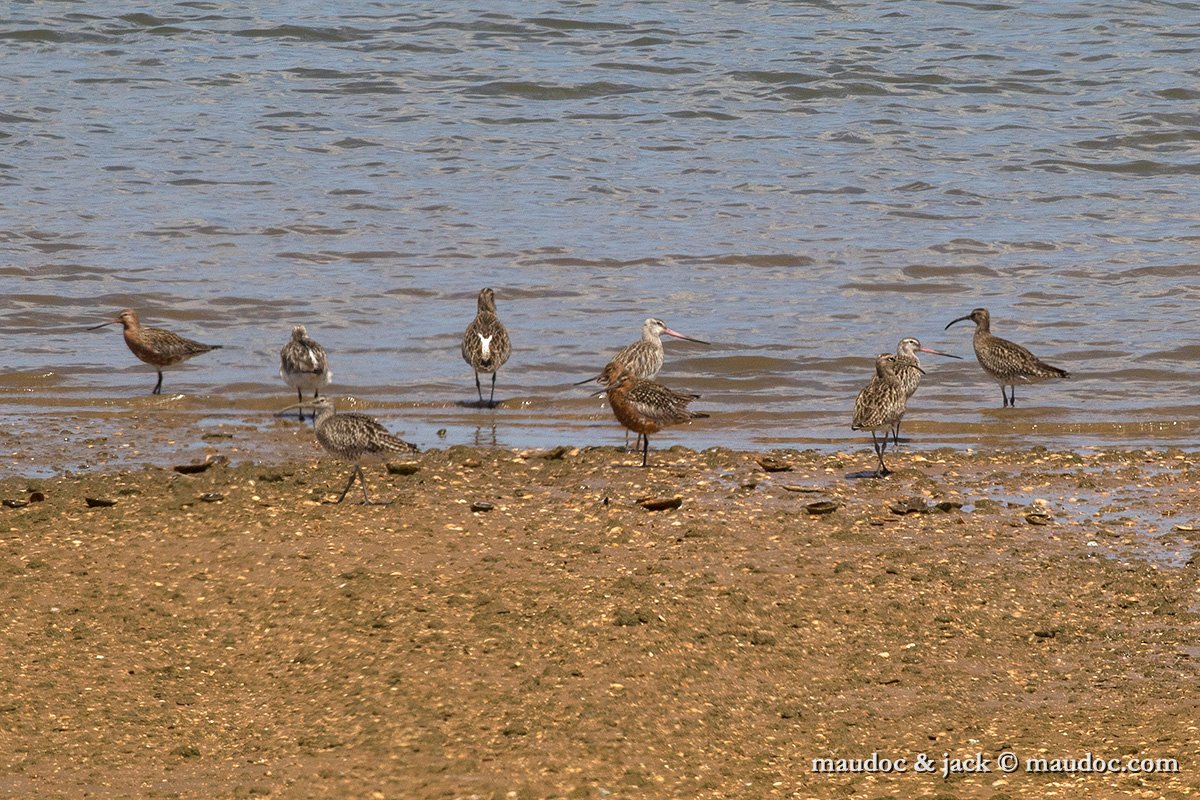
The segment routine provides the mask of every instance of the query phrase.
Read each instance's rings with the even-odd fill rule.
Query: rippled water
[[[226,347],[168,375],[165,389],[203,420],[261,417],[291,397],[277,375],[278,350],[297,321],[332,352],[335,396],[355,396],[422,444],[489,439],[501,445],[614,443],[623,437],[599,401],[569,384],[593,373],[653,315],[713,346],[670,343],[662,382],[701,393],[713,420],[662,436],[664,442],[742,446],[861,443],[847,428],[855,391],[870,377],[872,357],[908,335],[967,357],[962,363],[935,359],[908,416],[915,443],[1194,443],[1200,431],[1199,365],[1200,4],[1192,2],[549,3],[425,4],[291,2],[267,13],[217,1],[160,4],[156,13],[127,13],[126,3],[9,2],[0,13],[0,282],[6,361],[0,380],[0,414],[9,430],[50,425],[55,416],[141,410],[155,378],[126,351],[116,327],[84,332],[129,305],[147,322]],[[1000,412],[998,392],[971,359],[970,326],[942,327],[979,304],[991,308],[995,330],[1074,373],[1074,379],[1019,391],[1017,411]],[[493,286],[516,349],[497,386],[506,406],[494,413],[466,407],[475,387],[457,347],[481,286]]]

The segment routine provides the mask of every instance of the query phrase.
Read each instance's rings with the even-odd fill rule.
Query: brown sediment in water
[[[987,454],[940,451],[889,456],[895,474],[885,479],[847,477],[871,469],[871,453],[660,451],[649,470],[613,448],[519,452],[456,447],[415,457],[406,466],[366,468],[373,496],[395,499],[391,506],[332,505],[350,469],[333,461],[213,466],[188,475],[163,467],[0,482],[0,498],[28,505],[0,508],[0,600],[6,608],[0,666],[0,796],[325,797],[975,797],[1184,796],[1197,787],[1197,570],[1199,456],[1179,449],[1082,454],[1038,449]],[[1005,751],[1025,758],[1176,758],[1180,772],[1150,775],[999,773],[995,759]],[[867,759],[873,754],[910,760],[904,774],[814,774],[813,758]],[[942,754],[990,759],[992,773],[940,776]],[[679,508],[650,512],[638,503],[645,497],[683,498]],[[910,765],[923,752],[939,771],[919,775]],[[86,498],[116,503],[89,509]]]

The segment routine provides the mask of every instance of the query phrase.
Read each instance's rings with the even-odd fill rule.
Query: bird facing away
[[[158,380],[151,394],[161,394],[164,369],[173,367],[193,357],[223,347],[219,345],[208,345],[185,338],[167,330],[141,325],[136,313],[130,309],[124,309],[115,319],[88,329],[93,330],[113,324],[122,323],[124,340],[133,354],[142,361],[156,368]]]
[[[324,348],[309,337],[303,325],[297,325],[293,327],[291,339],[280,351],[280,375],[289,386],[297,390],[299,406],[303,401],[303,392],[311,392],[314,400],[318,397],[320,388],[329,384],[332,374],[329,368],[327,354]],[[304,420],[303,406],[299,410],[299,420]]]
[[[867,430],[871,432],[874,447],[879,463],[879,469],[875,472],[876,477],[882,477],[890,473],[883,459],[890,429],[899,422],[906,408],[907,396],[896,372],[897,355],[885,353],[878,356],[875,363],[876,373],[869,383],[860,391],[856,399],[851,430]],[[883,430],[882,439],[876,434]]]
[[[920,365],[918,352],[933,354],[956,359],[961,359],[961,357],[922,346],[921,342],[914,337],[906,337],[898,343],[894,371],[905,393],[906,401],[914,395],[920,385],[921,377],[925,374]],[[901,421],[899,418],[892,430],[892,438],[895,445],[899,444],[899,430]]]
[[[508,360],[511,350],[508,333],[496,314],[495,297],[492,288],[483,288],[478,295],[477,314],[464,333],[461,350],[463,358],[474,370],[479,402],[483,404],[479,373],[491,373],[491,392],[487,406],[495,409],[494,393],[497,370]]]
[[[947,324],[946,329],[959,322],[969,320],[976,324],[973,340],[974,350],[979,364],[1001,387],[1004,407],[1015,407],[1015,387],[1016,383],[1031,384],[1054,378],[1069,378],[1069,372],[1047,364],[1022,346],[991,334],[989,312],[983,308],[976,308],[969,314]],[[1011,386],[1011,396],[1005,392],[1005,386]]]
[[[700,418],[707,418],[707,414],[691,411],[686,408],[698,395],[679,393],[655,382],[637,377],[628,367],[614,361],[608,364],[598,380],[607,386],[601,393],[607,393],[608,402],[617,420],[626,428],[641,435],[643,440],[643,468],[648,464],[648,434],[659,432],[664,427]]]
[[[324,450],[337,458],[354,463],[354,469],[337,502],[342,502],[357,478],[360,482],[363,493],[363,504],[374,504],[369,497],[361,462],[366,457],[385,455],[389,453],[411,453],[419,451],[417,447],[390,434],[385,427],[373,418],[365,414],[349,412],[337,413],[332,402],[326,397],[320,397],[311,401],[294,404],[280,410],[281,414],[303,405],[310,407],[315,412],[315,434],[318,442]]]

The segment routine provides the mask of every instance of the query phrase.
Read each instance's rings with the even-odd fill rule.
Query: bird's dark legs
[[[299,421],[303,422],[304,420],[303,408],[301,405],[298,410],[298,417]],[[302,391],[298,387],[297,391],[298,397],[298,404],[302,402]],[[314,413],[315,416],[315,410]]]
[[[491,390],[488,404],[489,408],[495,408],[496,406],[494,399],[494,394],[496,379],[496,372],[493,372],[491,376]]]
[[[1009,406],[1015,408],[1015,384],[1010,387],[1010,399]]]
[[[649,443],[648,436],[643,434],[642,436],[643,444],[642,450],[643,454],[643,458],[642,467],[648,467],[648,447]]]
[[[161,394],[161,390],[163,379],[163,373],[160,369],[157,373],[157,382],[152,392],[152,394],[156,395]]]
[[[883,455],[887,445],[888,437],[886,431],[881,442],[877,437],[876,433],[872,431],[873,444],[879,461],[880,468],[876,473],[876,477],[883,477],[891,473],[886,466]]]
[[[1004,384],[1001,384],[1002,395],[1003,401],[1003,407],[1006,408],[1010,406],[1010,400]],[[1015,385],[1013,389],[1015,396]],[[1014,400],[1015,403],[1015,397]]]
[[[898,447],[899,443],[899,437],[900,421],[897,421],[893,427],[892,426],[891,434],[893,445]],[[886,435],[885,438],[886,441]]]
[[[484,403],[483,402],[482,397],[481,385],[478,374],[478,370],[475,373],[475,380],[480,404]]]
[[[349,481],[346,485],[337,502],[341,503],[352,486],[361,473],[361,468],[357,465],[352,473]],[[364,482],[364,495],[365,493],[365,480]]]
[[[366,482],[360,465],[356,465],[356,470],[363,493],[364,498],[363,503],[364,505],[368,505],[372,504],[367,492]]]

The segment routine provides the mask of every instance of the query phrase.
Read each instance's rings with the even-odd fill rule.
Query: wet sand
[[[458,447],[425,453],[392,475],[381,463],[366,469],[371,491],[390,506],[333,505],[349,471],[312,448],[312,462],[217,464],[196,475],[155,468],[0,481],[0,498],[30,505],[2,509],[4,646],[0,660],[0,796],[11,797],[941,797],[1185,797],[1197,788],[1197,492],[1200,456],[1185,451],[900,453],[888,479],[846,477],[871,466],[871,453],[774,452],[766,472],[759,452],[660,450],[647,471],[616,448],[519,452]],[[995,759],[1005,751],[1026,758],[1176,758],[1179,772],[1151,775],[998,773]],[[931,758],[936,772],[815,774],[813,758],[863,759]],[[941,776],[942,754],[990,759],[992,773]],[[648,512],[636,502],[646,496],[682,498],[678,509]],[[807,505],[836,504],[831,514],[810,514]],[[116,504],[88,509],[88,497]]]

